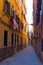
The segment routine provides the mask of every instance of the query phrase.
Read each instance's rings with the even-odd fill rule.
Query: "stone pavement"
[[[43,65],[37,56],[32,46],[30,44],[30,46],[24,49],[19,52],[16,53],[16,54],[9,58],[0,63],[0,65]]]

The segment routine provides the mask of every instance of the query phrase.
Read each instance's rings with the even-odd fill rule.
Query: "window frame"
[[[4,0],[4,9],[3,10],[7,16],[10,16],[10,3],[6,0]]]

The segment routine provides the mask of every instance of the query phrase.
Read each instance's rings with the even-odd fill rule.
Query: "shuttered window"
[[[4,11],[9,17],[10,13],[10,3],[6,0],[4,0]]]

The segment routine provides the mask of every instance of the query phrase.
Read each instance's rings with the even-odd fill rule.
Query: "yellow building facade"
[[[26,12],[24,7],[26,6],[23,5],[23,1],[22,0],[18,1],[20,0],[1,0],[0,3],[0,60],[1,60],[9,56],[10,55],[11,55],[24,48],[25,46],[26,48],[26,42],[27,38],[26,40],[27,34],[27,30],[26,29],[27,23],[25,17]],[[19,4],[19,5],[18,6],[18,4]]]

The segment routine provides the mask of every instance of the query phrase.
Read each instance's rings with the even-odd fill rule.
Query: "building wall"
[[[36,16],[37,4],[37,0],[33,0],[33,17],[34,29],[34,37],[36,34]],[[33,43],[33,47],[36,49],[35,45],[36,47],[36,38],[32,38],[34,39]]]
[[[38,5],[38,1],[37,1],[37,5],[36,8],[38,9],[36,10],[36,17],[37,17],[39,12],[40,12],[40,14],[38,18],[34,18],[36,23],[36,26],[34,25],[35,27],[34,28],[35,29],[34,34],[35,34],[35,41],[37,41],[35,42],[34,47],[35,47],[35,50],[37,54],[40,58],[43,64],[43,51],[42,48],[43,47],[42,45],[43,43],[42,40],[43,40],[42,36],[43,36],[43,33],[42,32],[43,29],[42,29],[43,23],[42,22],[43,22],[43,19],[42,18],[43,16],[42,15],[43,15],[43,11],[42,10],[43,10],[43,1],[41,2],[41,6],[40,5]],[[38,20],[38,18],[40,19]],[[38,11],[40,11],[38,12]],[[39,7],[38,7],[39,6]],[[41,7],[41,8],[40,7]],[[37,13],[38,12],[38,13]],[[34,13],[35,14],[35,13]]]
[[[43,0],[42,1],[41,10],[40,14],[41,13],[40,17],[40,21],[41,25],[40,23],[41,30],[40,35],[41,33],[41,47],[40,58],[43,64]]]
[[[20,8],[15,0],[7,0],[6,4],[7,3],[8,4],[9,2],[10,8],[10,9],[8,7],[8,11],[9,9],[10,11],[10,14],[7,14],[5,11],[6,9],[4,8],[5,6],[4,1],[6,0],[1,0],[0,3],[0,60],[1,60],[13,54],[22,49],[26,47],[26,43],[27,37],[26,39],[27,35],[27,32],[26,27],[27,23],[23,15],[22,14],[22,10],[21,12]],[[10,20],[12,15],[12,10],[14,10],[19,19],[20,24],[16,23],[18,24],[18,29],[14,29],[13,27],[12,20]],[[8,45],[4,46],[4,31],[7,31],[8,32],[7,39],[7,44]],[[13,40],[14,38],[13,42],[13,46],[12,43],[12,37],[14,37]],[[12,32],[14,35],[11,37]],[[23,23],[23,27],[21,26]],[[23,12],[25,10],[24,8]],[[22,2],[21,0],[19,1]],[[21,6],[23,7],[22,4]],[[7,5],[7,6],[8,6],[9,5]],[[25,12],[25,14],[26,14],[26,13]],[[18,30],[19,29],[21,30]],[[6,37],[6,36],[5,35],[5,37]],[[5,9],[5,10],[4,10],[4,9]],[[9,11],[8,12],[9,13]]]

